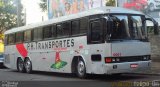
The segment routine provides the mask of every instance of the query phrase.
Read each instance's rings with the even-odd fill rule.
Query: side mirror
[[[154,26],[153,25],[154,29],[154,33],[155,35],[159,35],[159,27],[158,22],[157,22],[152,18],[146,18],[146,20],[152,21]]]

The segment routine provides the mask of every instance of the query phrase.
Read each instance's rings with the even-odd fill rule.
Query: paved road
[[[97,87],[96,85],[102,86],[109,87],[114,84],[120,82],[137,82],[146,81],[146,82],[150,81],[150,82],[155,80],[159,80],[159,84],[160,82],[160,76],[156,75],[149,75],[131,74],[124,74],[120,76],[115,76],[97,75],[89,75],[88,78],[84,79],[80,79],[71,75],[72,74],[64,74],[48,72],[37,72],[37,71],[32,74],[20,73],[14,70],[6,69],[0,69],[0,81],[4,81],[1,84],[9,84],[6,82],[5,81],[9,81],[13,82],[18,81],[24,81],[20,84],[24,86],[23,87],[26,87],[33,86],[33,83],[36,85],[39,85],[36,87],[47,87],[55,85],[55,84],[64,86],[65,87],[66,87],[67,84],[72,84],[73,87],[75,87],[73,86],[79,87],[77,86],[82,87],[82,85],[89,87]],[[14,86],[17,87],[21,87],[23,86]],[[32,82],[28,82],[28,81],[32,81]],[[6,87],[8,86],[4,86],[2,87]],[[81,85],[76,85],[79,84]],[[158,86],[160,87],[160,85]]]

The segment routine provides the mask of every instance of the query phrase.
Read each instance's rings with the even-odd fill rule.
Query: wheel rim
[[[23,60],[21,59],[19,59],[18,66],[20,71],[22,71],[24,66]]]
[[[78,66],[78,72],[80,76],[83,76],[85,72],[85,66],[83,62],[84,61],[79,61]]]
[[[27,72],[29,72],[31,68],[31,63],[28,59],[25,63],[25,67]]]

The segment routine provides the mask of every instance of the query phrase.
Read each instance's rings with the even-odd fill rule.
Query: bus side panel
[[[61,72],[70,73],[71,71],[71,60],[73,57],[72,53],[74,48],[75,47],[71,47],[71,44],[75,45],[75,40],[73,44],[73,42],[71,42],[72,38],[64,38],[66,39],[61,39],[49,40],[45,41],[33,42],[25,44],[25,48],[27,48],[28,53],[28,57],[31,59],[33,70],[46,71],[57,72]],[[63,47],[59,46],[60,42],[61,43]],[[52,44],[49,44],[50,43]],[[56,47],[57,46],[59,47]]]
[[[41,52],[35,51],[37,52],[30,52],[28,57],[29,57],[32,63],[32,69],[35,70],[39,70],[44,69],[42,67],[44,66],[41,61],[41,58],[43,58],[43,56]]]
[[[5,53],[4,51],[5,55],[4,53],[5,57],[4,61],[5,59],[4,64],[5,66],[12,69],[16,69],[17,65],[16,67],[16,57],[15,59],[16,53],[15,46],[13,45],[9,45],[11,46],[5,46]]]
[[[111,45],[109,44],[104,44],[106,43],[102,44],[95,44],[89,45],[90,49],[90,59],[87,64],[88,64],[88,69],[89,69],[87,73],[102,74],[106,73],[105,72],[104,67],[105,69],[104,63],[105,65],[105,58],[106,56],[110,56],[111,54]],[[93,55],[100,55],[101,59],[102,60],[95,61],[97,60],[93,60],[92,61],[91,56],[95,56]]]
[[[35,52],[35,53],[31,55],[31,58],[33,70],[43,71],[56,72],[60,72],[71,73],[71,62],[70,64],[71,60],[71,57],[69,51],[63,51],[58,53],[55,51],[52,51],[48,52]],[[56,58],[58,58],[57,54],[58,56],[59,54],[60,61],[56,62]]]

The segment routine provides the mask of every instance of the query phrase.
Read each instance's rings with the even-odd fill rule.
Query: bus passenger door
[[[93,19],[95,20],[90,20],[89,28],[88,35],[88,42],[87,40],[88,44],[93,44],[104,43],[103,30],[103,19]]]
[[[99,19],[95,19],[90,21],[88,35],[87,40],[90,50],[89,49],[90,57],[87,59],[89,59],[87,65],[88,63],[88,68],[89,68],[91,73],[99,74],[103,72],[103,69],[99,67],[102,67],[103,62],[102,61],[103,55],[102,55],[104,51],[103,48],[104,48],[103,44],[104,46],[103,42],[104,44],[104,31],[103,33],[104,29],[103,30],[104,26],[103,28],[104,23],[103,25],[104,21],[103,23],[104,20],[100,18]]]

